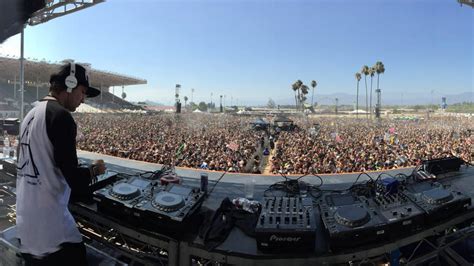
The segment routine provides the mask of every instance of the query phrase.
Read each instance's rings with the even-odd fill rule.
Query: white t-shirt
[[[78,176],[83,176],[85,172],[77,166],[77,156],[75,148],[75,136],[76,126],[70,113],[55,101],[41,101],[27,114],[21,126],[20,137],[20,145],[17,178],[17,226],[18,236],[21,242],[21,252],[41,256],[57,251],[61,243],[78,243],[82,241],[82,237],[68,208],[69,199],[71,195],[70,178],[77,180]],[[83,182],[86,186],[90,180],[90,175],[89,179],[82,177]],[[67,134],[62,131],[75,133],[65,135],[63,140],[60,134]],[[65,177],[72,176],[75,171],[79,175],[74,177]]]

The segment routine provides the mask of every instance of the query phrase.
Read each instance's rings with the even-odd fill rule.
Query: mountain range
[[[384,94],[382,90],[382,105],[418,105],[435,104],[439,105],[442,101],[442,97],[446,97],[446,102],[448,105],[465,102],[474,102],[474,92],[465,92],[457,94],[446,94],[442,95],[436,94],[432,97],[430,93],[419,92],[398,94],[394,93],[388,93]],[[355,104],[356,95],[341,93],[333,93],[335,94],[315,95],[314,101],[321,105],[335,105],[335,99],[338,98],[339,105],[351,105]],[[277,104],[281,104],[285,103],[290,104],[294,104],[294,98],[288,98],[284,99],[273,99]],[[365,94],[359,94],[359,106],[365,105]],[[374,95],[372,100],[376,102],[376,95]]]

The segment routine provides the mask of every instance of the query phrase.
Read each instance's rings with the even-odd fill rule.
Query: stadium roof
[[[25,75],[25,84],[30,84],[42,86],[49,86],[50,75],[58,70],[63,63],[64,62],[52,63],[41,61],[29,60],[25,59],[24,63]],[[147,80],[111,72],[93,69],[91,67],[90,72],[91,85],[97,87],[125,86],[132,85],[146,84]],[[15,75],[18,81],[20,74],[19,58],[3,57],[0,56],[0,81],[6,82],[15,80]]]

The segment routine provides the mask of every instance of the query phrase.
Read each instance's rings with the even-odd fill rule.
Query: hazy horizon
[[[409,94],[427,96],[420,100],[431,102],[431,98],[440,100],[443,95],[472,93],[474,84],[473,51],[474,21],[473,8],[461,5],[455,0],[350,1],[346,0],[294,1],[158,1],[138,1],[116,0],[105,2],[33,27],[27,26],[25,32],[25,57],[59,61],[67,59],[90,63],[93,68],[134,76],[148,80],[148,84],[126,87],[127,100],[134,101],[150,100],[170,105],[174,104],[175,84],[181,84],[180,97],[194,98],[195,102],[206,101],[218,102],[220,95],[225,95],[227,104],[232,101],[253,104],[264,104],[271,98],[282,103],[293,99],[292,83],[299,79],[309,86],[312,80],[318,81],[315,97],[340,93],[352,95],[356,94],[356,82],[354,75],[364,65],[372,66],[377,61],[383,61],[386,71],[379,77],[383,100],[407,98]],[[15,35],[0,45],[0,55],[20,55],[20,35]],[[365,103],[365,80],[363,75],[359,85],[359,102]],[[366,84],[370,91],[370,75]],[[375,91],[377,75],[372,84]],[[122,94],[120,88],[115,95]],[[309,91],[308,102],[312,99]]]

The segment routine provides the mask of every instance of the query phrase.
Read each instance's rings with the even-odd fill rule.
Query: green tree
[[[358,107],[359,99],[359,83],[361,79],[361,74],[357,72],[356,74],[355,72],[355,77],[357,81],[357,85],[356,100],[356,117],[358,117],[358,111],[359,105]]]
[[[376,72],[376,67],[374,64],[374,66],[369,68],[369,73],[371,78],[370,85],[370,97],[369,106],[371,116],[373,112],[372,107],[372,102],[373,98],[372,94],[373,88],[373,79],[374,75]]]
[[[195,105],[197,104],[191,101],[189,105],[192,111],[196,110],[197,108],[198,110],[198,105]]]
[[[295,93],[295,108],[298,109],[300,96],[300,88],[302,85],[303,84],[301,80],[297,80],[296,82],[292,84],[292,89]]]
[[[273,99],[271,98],[269,98],[269,100],[267,104],[267,107],[271,109],[273,109],[277,106],[276,105]]]
[[[304,111],[304,104],[307,99],[306,95],[309,93],[309,87],[307,85],[303,84],[300,87],[299,99],[301,107],[301,110]]]
[[[314,104],[314,92],[316,85],[317,87],[317,82],[314,80],[312,80],[311,84],[312,90],[312,95],[311,104],[312,108]]]
[[[368,117],[368,94],[367,79],[367,75],[369,75],[369,67],[366,65],[364,65],[361,70],[361,75],[362,73],[365,77],[365,81],[366,95],[366,105],[367,119]]]
[[[185,106],[186,109],[187,100],[188,102],[188,97],[186,96],[184,96]]]
[[[377,93],[380,93],[379,84],[379,75],[384,73],[385,72],[385,68],[383,63],[381,61],[377,61],[375,67],[375,68],[377,75]]]
[[[203,101],[199,103],[198,108],[199,110],[204,112],[208,110],[208,105],[204,102]]]

